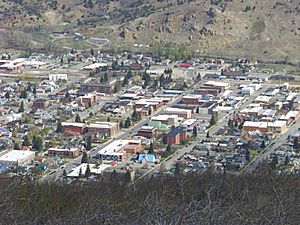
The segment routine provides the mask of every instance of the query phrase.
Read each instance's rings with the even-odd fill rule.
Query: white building
[[[23,165],[31,164],[34,159],[35,155],[35,152],[31,151],[11,150],[13,151],[9,151],[0,156],[0,165],[6,166],[10,166]]]
[[[67,80],[68,78],[67,74],[49,74],[49,80],[51,81],[55,81],[55,82],[59,80]]]

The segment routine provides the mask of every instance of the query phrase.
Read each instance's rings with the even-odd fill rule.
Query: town
[[[118,54],[104,53],[92,49],[88,51],[77,51],[73,49],[65,52],[44,54],[33,53],[25,57],[19,54],[3,53],[0,60],[1,94],[0,102],[1,114],[0,142],[1,146],[0,159],[0,177],[27,177],[32,180],[47,181],[74,181],[101,180],[116,173],[121,175],[130,183],[159,174],[186,174],[192,172],[201,173],[208,170],[218,173],[230,173],[237,174],[262,170],[271,170],[281,174],[300,174],[300,79],[296,76],[275,72],[271,69],[262,68],[260,62],[247,59],[216,59],[208,57],[188,58],[178,60],[159,57],[152,53],[147,54],[124,52]]]

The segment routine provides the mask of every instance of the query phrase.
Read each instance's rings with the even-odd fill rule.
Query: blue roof
[[[139,154],[138,161],[141,161],[145,159],[148,163],[149,162],[155,163],[156,161],[155,155],[153,154]]]

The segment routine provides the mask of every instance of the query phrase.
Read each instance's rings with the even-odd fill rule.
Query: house
[[[171,130],[171,131],[164,135],[164,143],[167,144],[173,145],[177,145],[188,139],[187,130],[187,128],[183,126],[181,126],[174,128],[174,126]]]
[[[78,103],[79,105],[84,107],[89,106],[94,106],[92,105],[96,104],[97,100],[97,95],[94,93],[89,93],[83,96],[80,96],[78,99]]]
[[[78,151],[80,150],[76,148],[66,149],[50,148],[49,147],[48,152],[47,150],[49,156],[56,156],[71,157],[75,157],[79,156],[80,151]]]
[[[141,163],[159,163],[159,162],[158,158],[157,160],[154,154],[139,154],[137,161]]]
[[[34,100],[32,107],[32,109],[36,110],[39,109],[45,109],[49,107],[50,101],[47,99],[39,99],[41,98]]]
[[[57,82],[55,81],[62,80],[68,80],[68,78],[67,74],[49,74],[49,80],[52,81]]]
[[[140,136],[148,138],[153,138],[157,136],[157,127],[151,126],[144,126],[140,128],[137,133],[138,135],[139,136]]]
[[[80,176],[84,176],[86,172],[87,167],[89,166],[90,170],[90,174],[93,175],[99,175],[101,174],[107,169],[112,166],[105,164],[99,164],[101,165],[92,164],[82,163],[71,171],[67,176],[67,177],[72,178],[78,178]]]

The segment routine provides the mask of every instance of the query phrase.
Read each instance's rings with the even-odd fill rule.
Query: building
[[[135,102],[135,109],[139,109],[147,107],[150,107],[151,106],[155,111],[159,109],[163,104],[164,106],[164,102],[162,98],[153,98],[149,99],[141,99]]]
[[[98,151],[97,158],[103,160],[108,161],[112,161],[121,162],[126,160],[127,156],[127,154],[139,153],[141,150],[141,141],[139,140],[116,140],[108,145],[102,149]]]
[[[84,107],[89,106],[94,106],[92,105],[96,104],[97,100],[97,95],[94,93],[89,93],[83,96],[80,96],[78,99],[78,103],[79,105]]]
[[[110,137],[116,134],[119,130],[119,123],[105,122],[95,122],[97,123],[92,123],[87,126],[85,135],[86,134],[88,136],[99,136],[99,135],[103,137]]]
[[[49,107],[50,101],[47,99],[38,99],[34,100],[32,107],[32,109],[36,110],[39,109],[45,109]]]
[[[84,132],[84,128],[88,126],[84,123],[78,123],[74,122],[76,123],[70,122],[64,122],[62,123],[63,131],[64,135],[67,136],[79,136],[83,134]]]
[[[80,151],[78,151],[80,150],[76,148],[66,149],[50,148],[49,147],[48,152],[47,150],[49,156],[56,156],[69,157],[73,157],[71,158],[79,156]]]
[[[157,127],[151,126],[144,126],[142,127],[138,130],[137,135],[140,136],[148,138],[153,138],[157,136]]]
[[[49,80],[51,81],[55,81],[55,82],[59,80],[68,80],[68,78],[67,74],[49,74]]]
[[[94,79],[89,79],[82,83],[80,87],[79,94],[83,95],[88,93],[95,92],[101,93],[110,94],[114,93],[115,88],[119,90],[122,88],[122,83],[120,79],[118,78],[115,79],[108,82],[101,83],[100,80]]]
[[[223,92],[224,92],[225,89],[222,87],[204,86],[202,86],[200,87],[194,91],[195,94],[202,95],[202,96],[211,95],[216,96]]]
[[[105,67],[108,67],[108,64],[106,63],[95,63],[84,67],[83,69],[89,71],[96,71],[97,69],[101,69]]]
[[[72,122],[64,122],[62,123],[63,131],[65,136],[78,136],[82,135],[91,136],[95,136],[110,137],[116,134],[119,130],[119,124],[117,123],[103,122],[98,122],[89,124]]]
[[[273,133],[277,133],[281,134],[282,133],[287,129],[287,125],[286,121],[283,121],[277,120],[273,122],[269,122],[268,125],[268,132]]]
[[[198,104],[202,103],[202,95],[188,94],[190,95],[183,96],[182,100],[183,104],[192,105],[200,105]]]
[[[71,171],[67,176],[70,178],[78,178],[80,176],[84,176],[86,172],[87,167],[89,166],[90,170],[90,174],[93,175],[101,175],[103,172],[105,170],[110,167],[111,167],[111,165],[103,164],[98,165],[94,164],[92,164],[82,163]]]
[[[182,119],[183,118],[179,118],[178,115],[157,115],[159,116],[155,116],[151,117],[151,121],[157,122],[161,122],[163,124],[173,126],[177,126]]]
[[[5,153],[0,156],[0,165],[12,167],[18,165],[27,165],[32,163],[35,157],[35,152],[31,151],[12,150],[12,151],[5,152]]]
[[[248,132],[251,131],[256,131],[256,130],[260,131],[264,133],[268,132],[268,122],[259,122],[245,121],[243,125],[243,126],[244,131]]]
[[[163,113],[167,115],[177,115],[177,116],[185,119],[190,118],[191,118],[192,114],[192,110],[185,109],[175,108],[169,107],[165,109]]]
[[[225,89],[225,90],[230,88],[230,84],[229,83],[221,82],[213,81],[209,81],[207,82],[203,85],[210,87],[217,87]]]
[[[177,145],[188,139],[187,130],[187,128],[183,126],[178,126],[180,127],[172,128],[171,131],[166,134],[165,133],[164,139],[164,143],[167,144],[173,145]]]

